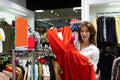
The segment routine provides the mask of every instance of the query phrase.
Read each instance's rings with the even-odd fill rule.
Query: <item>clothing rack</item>
[[[52,49],[51,49],[48,47],[44,47],[39,50],[35,50],[35,51],[37,54],[38,55],[51,56],[53,56],[54,55]]]
[[[0,59],[3,59],[7,57],[10,58],[8,57],[12,57],[13,70],[12,75],[13,73],[12,78],[13,80],[17,80],[15,78],[15,69],[14,62],[15,56],[12,54],[15,54],[11,52],[13,51],[10,51],[6,52],[0,53]]]
[[[27,52],[28,54],[31,54],[32,57],[32,68],[34,69],[34,53],[33,52],[34,52],[34,49],[29,51],[29,50],[23,50],[23,51],[20,50],[15,50],[13,49],[13,51],[12,51],[12,65],[13,65],[13,75],[12,75],[13,80],[16,80],[16,74],[15,74],[16,73],[15,71],[16,71],[16,66],[15,66],[15,58],[16,58],[16,56],[19,56],[22,57],[23,56],[24,57],[25,55],[28,56],[28,55],[25,54],[25,55],[24,54],[22,55],[22,54],[18,54],[22,52]],[[32,70],[32,76],[34,74]],[[31,79],[31,80],[34,80],[34,79]],[[17,54],[16,54],[17,53]],[[24,56],[23,55],[24,55]]]
[[[16,57],[19,57],[21,58],[28,57],[26,58],[31,57],[30,59],[32,60],[32,65],[31,63],[32,67],[32,74],[33,76],[31,80],[34,80],[34,69],[35,59],[36,55],[42,56],[40,55],[45,56],[51,56],[52,55],[53,56],[52,52],[50,48],[42,48],[39,50],[34,50],[36,49],[30,50],[22,50],[24,51],[20,50],[16,50],[14,49],[11,51],[0,54],[1,59],[2,58],[7,57],[5,56],[11,55],[12,59],[12,80],[16,80],[16,63],[15,65]],[[10,53],[11,53],[12,54],[10,54]],[[2,57],[2,56],[3,56],[4,57]]]
[[[15,58],[18,57],[22,58],[23,57],[31,57],[32,63],[32,74],[33,76],[31,80],[34,80],[34,76],[35,78],[34,74],[35,70],[34,72],[35,59],[37,55],[39,56],[43,55],[41,56],[49,56],[54,55],[50,53],[52,53],[51,49],[50,49],[46,47],[47,48],[42,48],[39,50],[34,49],[32,50],[22,50],[24,51],[18,50],[13,50],[12,52],[13,56],[12,54],[13,58],[12,57],[13,70],[13,80],[16,80],[15,67],[16,67],[15,64]]]
[[[35,71],[34,69],[36,62],[37,58],[42,56],[46,57],[49,56],[53,56],[53,54],[52,50],[48,47],[41,47],[39,50],[37,49],[34,50],[34,55],[32,56],[33,58],[32,62],[33,60],[33,67],[34,65],[33,69],[33,74]],[[35,77],[34,73],[33,76],[34,79],[33,80],[35,79]]]
[[[12,53],[6,52],[2,52],[4,53],[0,53],[0,56],[12,56]]]
[[[0,20],[5,20],[5,18],[0,18]]]
[[[118,15],[119,17],[120,13],[120,12],[99,12],[101,13],[97,13],[97,17],[102,16],[114,16]]]

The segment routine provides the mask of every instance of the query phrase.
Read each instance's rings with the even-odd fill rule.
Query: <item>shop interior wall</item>
[[[104,16],[108,14],[105,14],[107,12],[120,12],[120,5],[110,5],[107,3],[103,4],[90,5],[90,21],[93,21],[91,20],[97,16],[100,16],[96,14],[100,13],[104,13],[104,14],[101,14]],[[115,16],[113,15],[117,15],[116,14],[112,14],[111,15]],[[120,14],[117,14],[118,15],[120,15]],[[109,14],[108,16],[110,16]]]
[[[97,13],[106,12],[118,12],[116,11],[120,12],[120,10],[117,9],[120,8],[120,5],[107,5],[110,3],[120,3],[120,1],[118,0],[89,0],[89,18],[90,22],[96,15],[97,17]]]
[[[119,0],[82,0],[82,21],[84,21],[84,20],[88,20],[89,22],[93,17],[95,17],[98,11],[100,12],[103,11],[104,9],[106,9],[106,8],[110,8],[110,6],[109,7],[103,6],[103,4],[107,4],[107,3],[119,3],[120,1]],[[98,6],[98,5],[101,5],[101,6]],[[96,6],[95,5],[96,5]],[[95,7],[94,7],[95,6]],[[96,11],[97,10],[97,11]]]
[[[34,30],[34,12],[27,9],[11,1],[7,0],[0,0],[1,1],[0,4],[0,18],[5,18],[5,22],[6,21],[10,24],[13,22],[11,21],[16,19],[15,18],[16,16],[23,17],[28,19],[28,23],[30,27]],[[25,14],[26,15],[22,15],[15,12],[10,11],[10,10],[17,11],[17,12]]]
[[[111,3],[115,3],[116,1],[116,3],[119,2],[120,2],[120,0],[88,0],[90,5],[94,4],[98,4]]]

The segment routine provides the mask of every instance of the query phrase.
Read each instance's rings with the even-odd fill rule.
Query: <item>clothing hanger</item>
[[[58,31],[59,32],[61,32],[63,28],[64,27],[56,27],[54,26],[49,29],[54,29]]]
[[[59,32],[63,31],[62,30],[62,28],[57,28],[56,30]]]

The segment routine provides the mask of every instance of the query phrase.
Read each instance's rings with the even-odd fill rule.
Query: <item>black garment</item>
[[[107,44],[112,45],[110,44],[114,45],[112,44],[116,45],[117,44],[117,40],[115,26],[115,21],[114,17],[106,17],[105,24],[106,22],[106,34],[107,40]]]
[[[111,39],[111,24],[110,17],[107,17],[105,21],[106,25],[106,31],[107,43],[110,43]]]
[[[99,59],[98,66],[98,70],[100,70],[100,74],[101,80],[111,80],[111,79],[112,65],[114,60],[116,57],[113,52],[110,52],[105,50],[105,51],[102,52]]]
[[[106,45],[108,46],[112,45],[116,45],[117,43],[116,31],[115,26],[116,28],[115,23],[115,18],[113,17],[105,17],[101,16],[103,17],[98,17],[97,24],[97,28],[98,26],[97,31],[97,46],[100,50],[101,49]]]
[[[117,44],[117,40],[116,31],[115,18],[113,17],[111,17],[111,44],[115,44],[116,45]]]
[[[1,63],[0,66],[0,72],[2,72],[2,70],[5,70],[7,62],[8,63],[10,63],[9,59],[8,61],[3,61],[2,65]]]
[[[97,44],[98,48],[102,48],[101,42],[102,44],[104,42],[103,31],[104,21],[104,17],[98,17],[97,24]]]
[[[0,72],[2,72],[2,70],[5,70],[5,66],[7,65],[3,64],[0,64]]]
[[[49,42],[42,42],[42,47],[45,47],[46,44],[48,48],[49,46]]]

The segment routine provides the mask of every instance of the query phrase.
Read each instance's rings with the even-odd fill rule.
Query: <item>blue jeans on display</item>
[[[34,74],[33,72],[34,76],[34,80],[38,80],[38,65],[36,63],[34,66]]]

